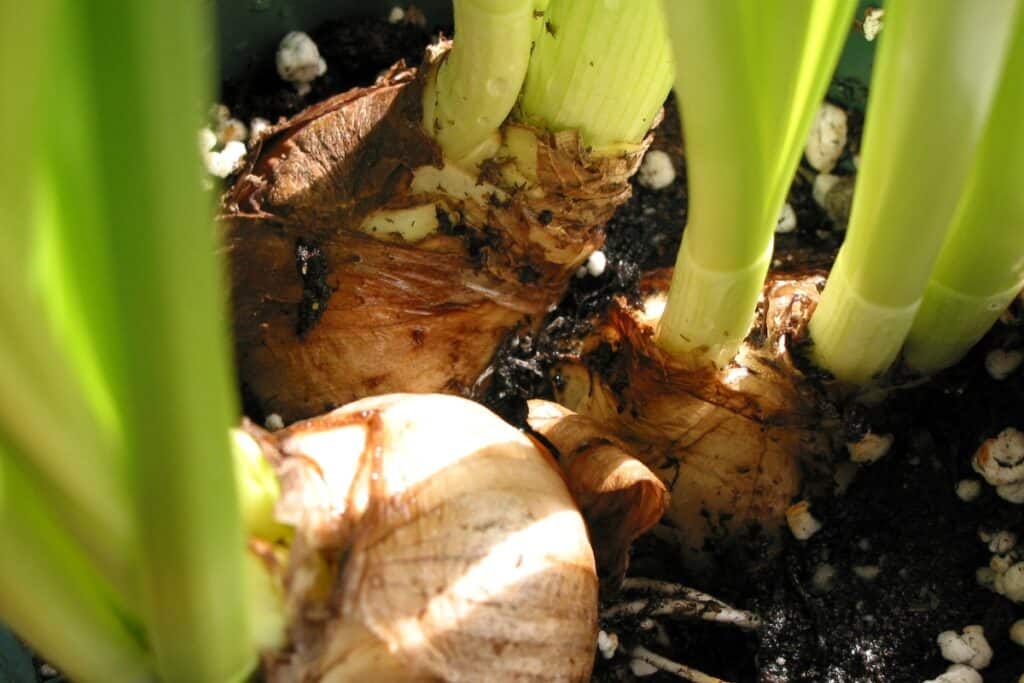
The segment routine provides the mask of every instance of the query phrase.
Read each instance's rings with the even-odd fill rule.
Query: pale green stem
[[[148,681],[154,678],[138,625],[116,610],[117,599],[114,592],[68,535],[52,512],[50,499],[42,495],[35,482],[20,466],[6,447],[0,442],[0,536],[3,540],[3,549],[0,553],[0,617],[39,652],[59,667],[72,679],[84,681]]]
[[[498,130],[514,106],[525,76],[531,50],[534,0],[454,0],[455,35],[452,49],[424,89],[423,102],[423,126],[434,136],[448,159],[454,162],[469,165],[492,154],[500,144]]]
[[[546,9],[544,30],[539,33],[523,88],[521,112],[526,121],[551,130],[579,129],[585,143],[597,152],[614,151],[620,146],[639,143],[649,130],[669,91],[672,81],[671,54],[659,0],[620,0],[613,2],[591,2],[576,0],[552,0]]]
[[[52,0],[28,4],[0,0],[0,14],[19,20],[0,22],[0,80],[9,96],[0,98],[0,128],[12,132],[5,144],[5,160],[0,166],[0,271],[0,318],[4,321],[0,329],[0,436],[16,447],[44,485],[65,525],[109,578],[121,585],[131,584],[132,567],[123,550],[131,543],[132,527],[117,468],[116,441],[91,409],[88,392],[63,352],[64,348],[52,338],[44,283],[38,270],[39,235],[54,218],[52,178],[45,163],[51,130],[44,124],[51,110],[62,107],[47,100],[58,86],[47,78],[56,68],[59,40],[59,6]],[[75,109],[62,110],[62,116],[76,117]]]
[[[208,5],[205,1],[80,3],[66,0],[65,8],[83,42],[83,87],[92,99],[88,128],[102,154],[90,168],[103,198],[102,216],[92,236],[111,251],[93,250],[80,254],[99,269],[111,255],[117,280],[83,293],[79,305],[105,312],[112,301],[117,326],[107,374],[122,420],[129,486],[138,527],[137,557],[147,634],[162,680],[218,682],[242,679],[255,664],[245,577],[245,542],[237,497],[228,430],[237,415],[230,365],[222,270],[211,209],[199,186],[200,161],[195,138],[200,113],[212,97]]]
[[[872,82],[857,185],[847,235],[810,325],[816,361],[840,379],[862,384],[890,368],[907,336],[966,181],[1002,70],[1020,3],[1015,0],[994,0],[978,3],[950,3],[938,11],[931,0],[889,0]]]
[[[774,229],[813,117],[823,97],[846,35],[855,5],[854,0],[825,0],[813,3],[784,0],[756,0],[675,2],[666,0],[665,7],[676,65],[676,89],[683,123],[688,169],[689,218],[657,336],[659,346],[677,354],[692,353],[720,364],[729,362],[748,331],[771,259]]]
[[[908,365],[921,372],[931,373],[956,363],[991,327],[1024,285],[1024,124],[1024,16],[1019,16],[1011,51],[965,194],[960,203],[905,345],[904,356]]]

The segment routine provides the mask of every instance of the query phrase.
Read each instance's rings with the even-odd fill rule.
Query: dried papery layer
[[[531,428],[551,445],[563,470],[571,492],[585,518],[596,558],[603,593],[614,593],[619,587],[628,567],[629,548],[633,541],[656,524],[661,518],[669,503],[669,495],[664,485],[653,472],[631,455],[627,446],[595,420],[575,413],[561,405],[548,401],[536,399],[529,401],[528,422]]]
[[[598,579],[584,523],[555,463],[529,439],[478,404],[456,397],[438,395],[391,395],[366,399],[275,433],[281,457],[278,469],[282,490],[277,516],[297,529],[284,579],[291,624],[289,649],[265,658],[271,681],[415,680],[488,681],[536,680],[581,681],[589,677],[597,635]]]
[[[470,394],[505,333],[535,324],[563,293],[570,275],[603,240],[602,226],[630,193],[629,182],[651,138],[611,156],[590,156],[574,131],[547,133],[509,122],[502,129],[502,146],[496,156],[469,170],[447,163],[421,125],[422,80],[444,55],[443,48],[431,51],[425,76],[396,67],[370,88],[345,93],[306,110],[267,135],[233,188],[226,193],[224,222],[232,272],[236,350],[241,379],[262,409],[294,420],[365,395],[401,391]]]
[[[733,362],[723,370],[686,362],[661,351],[652,338],[663,305],[669,274],[656,273],[643,282],[645,307],[636,311],[624,305],[614,306],[577,361],[561,366],[555,379],[560,403],[603,424],[666,483],[672,496],[665,520],[676,529],[683,556],[695,570],[707,566],[716,553],[742,549],[760,552],[776,536],[788,505],[801,486],[801,461],[827,453],[828,440],[817,428],[821,396],[798,372],[787,353],[788,344],[800,330],[816,300],[819,277],[771,279],[763,294],[757,325]]]

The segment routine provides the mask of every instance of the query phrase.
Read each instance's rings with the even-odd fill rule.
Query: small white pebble
[[[637,180],[639,184],[652,190],[661,190],[671,185],[676,177],[674,166],[670,157],[666,152],[659,150],[649,150],[645,155],[637,174]]]
[[[600,250],[596,250],[590,254],[586,263],[586,269],[588,274],[592,277],[599,277],[604,273],[607,265],[607,258],[604,252]]]
[[[826,199],[830,191],[840,179],[840,176],[827,173],[821,173],[816,176],[812,186],[812,195],[816,204],[822,208],[826,208]]]
[[[828,593],[833,587],[836,574],[836,569],[833,565],[826,563],[822,563],[817,566],[811,579],[812,589],[818,593]]]
[[[270,121],[261,117],[255,117],[250,122],[249,128],[250,132],[249,139],[250,144],[254,143],[263,137],[271,127]]]
[[[983,442],[973,457],[972,464],[975,471],[982,475],[989,484],[999,486],[1018,483],[1024,481],[1024,434],[1012,427],[1003,430],[998,435]]]
[[[853,573],[859,578],[866,581],[874,581],[879,575],[881,571],[879,565],[861,565],[852,567]]]
[[[780,234],[784,234],[792,232],[797,228],[797,218],[793,207],[787,202],[783,206],[777,221],[775,229],[775,233]]]
[[[865,9],[864,19],[862,25],[862,31],[865,38],[869,42],[874,40],[883,28],[883,21],[885,12],[883,8],[869,7]]]
[[[394,6],[390,11],[388,17],[388,22],[392,24],[397,24],[402,22],[405,18],[405,12],[403,8],[399,6]]]
[[[964,627],[963,632],[963,637],[968,646],[973,649],[975,654],[966,663],[974,669],[979,670],[986,668],[991,662],[993,655],[993,651],[984,634],[983,626],[975,624]]]
[[[246,154],[246,148],[243,142],[231,141],[219,152],[205,152],[204,157],[204,162],[207,170],[210,174],[220,178],[225,178],[240,168]]]
[[[1024,619],[1018,619],[1011,627],[1009,633],[1010,640],[1024,648]]]
[[[962,500],[966,502],[970,502],[978,498],[981,492],[981,483],[975,479],[963,479],[958,482],[956,486],[956,495]]]
[[[204,153],[213,150],[217,143],[217,136],[210,128],[204,127],[199,130],[198,135],[198,142],[200,153]]]
[[[276,413],[267,414],[264,424],[265,428],[270,431],[277,431],[283,429],[285,425],[281,416]]]
[[[808,501],[801,501],[787,508],[786,515],[787,523],[794,537],[799,540],[804,541],[809,539],[822,528],[822,523],[813,516],[810,511],[810,507]]]
[[[1004,380],[1016,371],[1024,360],[1024,351],[1015,349],[1011,350],[996,349],[989,352],[985,358],[985,366],[988,373],[993,379],[1000,381]]]
[[[603,659],[612,659],[619,646],[619,640],[617,634],[613,633],[609,634],[601,629],[598,634],[597,644]]]
[[[1005,530],[1001,530],[992,534],[988,543],[988,548],[990,552],[997,554],[1003,554],[1007,553],[1015,547],[1017,543],[1017,537],[1015,533]]]
[[[1007,569],[1007,571],[1001,574],[996,574],[994,585],[995,591],[1000,594],[1015,602],[1024,603],[1024,562],[1018,562]]]
[[[634,676],[641,677],[645,677],[656,673],[659,669],[653,665],[646,661],[638,658],[633,658],[630,662],[630,669]]]
[[[846,446],[852,462],[859,463],[869,463],[874,462],[886,455],[892,446],[894,439],[892,434],[876,434],[869,431],[859,440],[855,442],[848,442]]]
[[[999,497],[1013,504],[1024,504],[1024,479],[1013,483],[997,486],[996,491]]]
[[[825,102],[819,109],[812,124],[811,130],[805,149],[805,154],[810,165],[818,171],[826,173],[831,171],[835,166],[842,153],[847,141],[847,115],[844,110],[830,103]]]
[[[238,141],[243,142],[247,140],[249,136],[248,127],[240,120],[233,118],[229,118],[221,123],[217,131],[217,136],[218,140],[222,145],[232,141]]]
[[[282,79],[295,84],[300,95],[309,92],[309,83],[325,73],[327,68],[325,60],[321,57],[317,45],[305,32],[293,31],[286,34],[279,45],[276,57],[276,63],[278,74]]]
[[[953,663],[967,663],[971,658],[975,656],[976,652],[965,639],[964,636],[952,630],[948,630],[939,634],[936,640],[941,652],[943,658]]]
[[[59,675],[58,670],[51,665],[47,663],[42,663],[38,672],[42,675],[46,677],[55,677]]]
[[[936,678],[923,682],[926,683],[983,683],[983,678],[975,669],[963,664],[954,664],[949,667],[946,672]]]

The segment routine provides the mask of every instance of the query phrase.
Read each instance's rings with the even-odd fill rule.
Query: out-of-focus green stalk
[[[847,235],[810,325],[816,361],[841,379],[862,384],[886,370],[895,359],[909,331],[965,185],[1002,70],[1021,3],[1016,0],[992,0],[976,3],[951,3],[940,8],[928,0],[889,0],[871,87],[857,186]]]
[[[1013,45],[967,187],[916,316],[904,349],[904,358],[909,366],[924,373],[931,373],[956,363],[991,327],[1024,285],[1024,16],[1018,17]]]
[[[43,497],[30,476],[20,466],[10,450],[0,443],[0,536],[3,540],[3,549],[0,553],[0,615],[37,650],[50,657],[74,680],[119,682],[153,680],[151,662],[145,650],[140,624],[131,622],[116,608],[117,598],[108,583],[101,577],[52,513],[49,499]]]
[[[526,73],[532,42],[534,0],[454,0],[455,39],[453,47],[423,92],[424,125],[433,135],[448,158],[457,163],[469,164],[496,151],[501,142],[496,133],[515,104]]]
[[[131,565],[123,550],[131,545],[131,520],[117,474],[115,442],[90,406],[88,387],[82,384],[74,366],[63,354],[64,348],[53,340],[47,312],[45,286],[36,269],[40,244],[40,227],[54,221],[53,182],[45,163],[48,129],[45,123],[51,103],[47,100],[56,84],[47,80],[59,60],[59,3],[55,0],[42,0],[26,5],[8,0],[0,0],[0,14],[13,20],[0,22],[0,79],[5,93],[0,99],[0,127],[8,133],[0,177],[0,320],[0,437],[18,449],[42,482],[64,524],[109,578],[120,583],[130,583]]]
[[[694,352],[721,365],[729,361],[749,329],[771,258],[774,229],[814,114],[822,99],[850,25],[855,0],[819,0],[811,3],[787,0],[665,1],[676,71],[676,86],[686,142],[689,195],[688,223],[678,257],[667,304],[658,331],[658,345],[677,354]]]
[[[521,108],[525,120],[551,130],[580,129],[585,143],[598,152],[616,150],[621,144],[637,144],[649,130],[670,89],[672,81],[671,54],[659,0],[619,0],[600,2],[573,0],[552,0],[545,11],[544,30],[539,32],[523,89]]]
[[[115,274],[82,294],[78,302],[87,310],[114,311],[116,333],[101,340],[115,349],[104,369],[121,416],[128,488],[137,522],[137,557],[142,597],[140,606],[161,679],[169,681],[226,681],[242,679],[255,663],[250,635],[244,564],[245,543],[235,486],[229,431],[237,413],[231,379],[223,281],[210,203],[200,188],[200,159],[194,135],[211,91],[209,3],[199,0],[166,3],[118,2],[82,3],[66,0],[62,7],[82,45],[82,90],[90,97],[86,130],[98,154],[89,163],[101,204],[100,218],[86,226],[88,237],[107,247],[74,254],[81,273],[113,266]],[[60,239],[78,240],[75,223],[63,221]]]

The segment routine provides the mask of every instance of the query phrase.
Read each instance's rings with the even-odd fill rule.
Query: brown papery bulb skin
[[[441,151],[421,126],[423,80],[445,51],[432,50],[422,73],[395,67],[373,86],[338,95],[308,109],[269,131],[224,197],[222,222],[230,261],[237,363],[244,389],[263,412],[280,414],[286,421],[307,417],[363,396],[393,392],[441,392],[470,396],[480,390],[478,379],[506,334],[535,326],[564,293],[572,273],[604,241],[603,225],[630,194],[630,182],[652,137],[613,156],[591,156],[575,131],[548,133],[510,122],[501,129],[502,141],[530,139],[532,144],[515,148],[528,159],[512,158],[508,147],[475,166],[459,192],[422,178],[445,166]],[[372,218],[412,207],[425,207],[438,229],[416,238],[390,231],[388,219],[372,222]]]
[[[283,578],[291,622],[288,648],[265,656],[265,668],[270,681],[442,680],[451,681],[586,681],[590,675],[597,638],[598,579],[584,522],[553,459],[524,435],[475,402],[445,395],[389,395],[365,399],[274,433],[282,494],[276,514],[297,531]]]
[[[819,276],[776,277],[765,287],[755,328],[732,363],[724,369],[673,357],[656,346],[654,333],[670,280],[669,273],[657,272],[643,281],[644,309],[631,309],[623,302],[613,307],[577,360],[558,367],[558,400],[569,408],[602,424],[626,445],[637,458],[655,471],[668,487],[672,497],[665,518],[688,566],[695,571],[712,569],[716,555],[737,552],[747,561],[771,551],[785,517],[785,510],[801,487],[801,467],[828,454],[829,440],[819,427],[823,394],[795,368],[787,349],[795,334],[800,332],[817,300]]]

